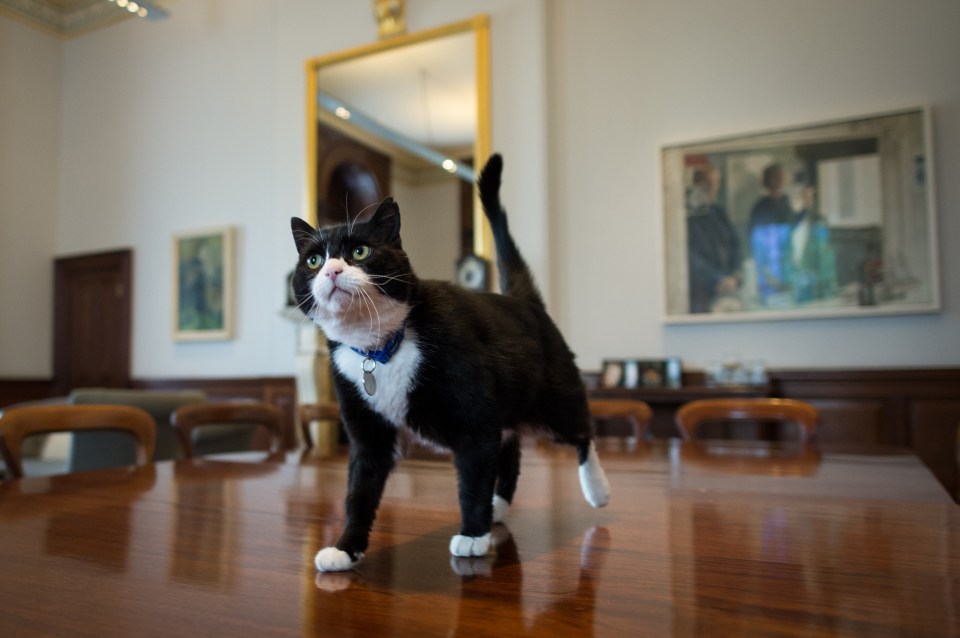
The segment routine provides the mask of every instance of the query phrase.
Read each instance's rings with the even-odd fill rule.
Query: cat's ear
[[[303,252],[305,246],[316,237],[316,231],[309,223],[298,217],[291,217],[291,227],[294,239],[298,252]]]
[[[388,196],[379,206],[369,223],[379,231],[383,233],[387,241],[394,242],[399,239],[400,229],[400,214],[399,207],[393,199]]]

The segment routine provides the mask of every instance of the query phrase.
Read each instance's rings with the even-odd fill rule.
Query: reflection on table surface
[[[365,558],[354,572],[317,575],[311,561],[318,548],[334,543],[342,525],[347,461],[341,456],[324,459],[288,455],[280,464],[244,459],[202,459],[23,480],[0,485],[1,635],[278,635],[322,632],[331,635],[810,635],[956,635],[960,620],[960,511],[918,459],[913,455],[836,453],[812,448],[728,443],[604,443],[599,447],[613,490],[610,506],[595,511],[581,498],[573,450],[536,445],[526,447],[518,494],[506,525],[495,528],[496,547],[486,558],[451,559],[446,548],[459,523],[455,476],[448,459],[404,460],[389,482]]]

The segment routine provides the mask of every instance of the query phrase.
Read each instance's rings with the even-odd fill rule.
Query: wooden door
[[[127,250],[55,259],[55,311],[54,371],[56,392],[63,394],[77,387],[126,387],[130,386],[131,288],[132,250]]]

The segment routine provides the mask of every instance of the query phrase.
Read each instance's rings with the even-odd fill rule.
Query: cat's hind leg
[[[546,402],[545,420],[558,442],[569,444],[576,448],[578,454],[579,476],[582,491],[585,498],[593,507],[604,507],[609,503],[610,487],[604,471],[600,463],[593,437],[592,425],[585,393],[572,393],[566,396],[555,396]]]
[[[502,523],[505,519],[515,494],[520,470],[520,439],[518,434],[514,431],[509,430],[504,432],[499,453],[498,461],[496,489],[493,498],[493,515],[492,519],[494,523]]]
[[[577,444],[579,467],[578,471],[582,491],[585,498],[592,506],[597,508],[606,506],[609,502],[610,488],[608,480],[598,458],[595,444],[592,438]]]

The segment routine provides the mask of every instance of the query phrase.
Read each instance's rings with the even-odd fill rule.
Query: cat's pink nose
[[[335,283],[337,278],[343,271],[343,266],[331,266],[325,270],[325,275],[329,278]]]

